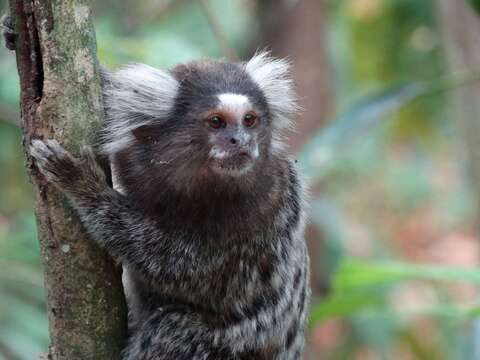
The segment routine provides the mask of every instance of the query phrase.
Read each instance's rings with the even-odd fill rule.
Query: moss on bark
[[[54,138],[75,154],[81,145],[94,143],[95,135],[103,116],[99,68],[96,52],[95,36],[88,1],[76,0],[10,0],[12,14],[15,20],[18,37],[16,53],[21,85],[21,102],[24,145],[28,145],[33,138]],[[120,270],[103,250],[89,239],[77,218],[62,195],[39,175],[26,151],[27,165],[36,196],[36,210],[39,238],[43,259],[51,341],[49,356],[53,359],[117,359],[124,344],[126,333],[126,308],[121,281]]]

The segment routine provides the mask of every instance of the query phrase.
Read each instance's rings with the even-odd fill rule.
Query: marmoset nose
[[[225,145],[226,146],[230,148],[238,147],[241,143],[240,139],[239,134],[233,131],[229,131],[224,134],[223,135],[223,141]]]
[[[223,147],[228,151],[241,151],[245,150],[250,146],[251,142],[251,138],[249,135],[235,129],[227,129],[222,136],[221,142],[223,143]]]

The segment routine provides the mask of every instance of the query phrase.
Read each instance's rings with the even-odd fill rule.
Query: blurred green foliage
[[[475,11],[479,14],[480,14],[480,1],[478,0],[468,0],[468,1]]]
[[[480,271],[461,268],[421,265],[388,261],[376,262],[368,262],[345,258],[338,267],[332,279],[332,290],[328,297],[312,309],[311,316],[311,326],[333,317],[357,315],[365,311],[369,313],[382,312],[385,317],[404,317],[425,314],[449,317],[456,317],[462,320],[467,319],[480,311],[480,304],[465,309],[446,304],[418,309],[414,312],[410,313],[406,311],[397,314],[386,306],[387,288],[400,282],[416,280],[469,282],[478,285],[480,284]],[[428,286],[427,282],[422,286]]]
[[[298,155],[299,163],[317,191],[312,192],[311,225],[321,236],[312,240],[321,245],[321,251],[312,252],[312,268],[320,267],[323,276],[313,278],[314,288],[329,289],[325,298],[316,293],[312,304],[310,354],[312,359],[394,358],[421,359],[473,359],[476,345],[475,324],[480,308],[473,300],[480,281],[480,271],[471,270],[479,241],[474,231],[476,225],[474,193],[465,176],[465,166],[457,147],[460,142],[454,123],[448,121],[448,100],[452,89],[478,79],[480,69],[471,69],[460,76],[447,75],[441,49],[442,40],[433,0],[336,0],[331,2],[327,30],[338,112],[327,128],[314,135]],[[32,359],[47,348],[48,339],[39,251],[36,239],[32,196],[24,167],[18,116],[18,79],[13,55],[0,49],[0,218],[0,359]],[[112,68],[133,60],[163,67],[203,56],[222,57],[222,51],[197,1],[109,1],[93,2],[100,62]],[[233,1],[211,0],[212,6],[227,38],[239,54],[246,54],[259,36],[254,1]],[[419,265],[423,262],[439,263],[435,265]],[[6,8],[5,1],[0,1],[0,8]]]
[[[362,0],[358,1],[342,0],[338,9],[339,19],[333,27],[335,32],[333,51],[342,51],[341,57],[345,64],[342,68],[342,79],[340,97],[349,99],[352,94],[362,94],[401,82],[431,80],[444,72],[440,44],[440,35],[436,30],[434,1],[396,0]],[[419,99],[402,108],[393,115],[396,121],[389,123],[389,136],[402,139],[413,139],[426,146],[437,139],[439,118],[437,111],[440,107],[443,97],[432,97]],[[336,46],[342,42],[348,45]]]
[[[405,282],[423,280],[418,286],[426,287],[430,286],[433,291],[438,291],[439,285],[447,281],[468,282],[480,285],[480,272],[476,270],[466,270],[461,268],[419,265],[395,262],[366,262],[347,258],[342,261],[332,280],[332,290],[328,297],[312,309],[310,327],[333,318],[350,318],[353,326],[359,328],[365,341],[375,344],[380,349],[387,344],[399,339],[408,341],[415,359],[457,359],[469,357],[462,354],[468,346],[465,340],[465,330],[461,324],[479,315],[480,305],[465,307],[456,306],[447,300],[435,305],[428,305],[422,308],[408,309],[408,304],[399,303],[394,308],[390,303],[394,286]],[[436,318],[444,336],[448,337],[454,328],[456,330],[455,345],[453,348],[450,342],[439,342],[431,346],[427,346],[408,329],[413,318],[431,317]],[[387,358],[392,357],[391,347],[384,348]],[[341,350],[351,350],[356,347]]]
[[[36,241],[35,223],[32,215],[24,211],[16,214],[15,219],[8,221],[0,216],[0,339],[0,343],[11,351],[18,353],[19,358],[26,359],[36,359],[40,353],[45,352],[48,343],[47,320],[42,277],[40,267],[39,249]]]
[[[132,61],[141,62],[163,67],[171,67],[178,63],[207,56],[220,57],[224,56],[205,16],[202,12],[197,1],[180,1],[177,6],[173,2],[167,10],[145,24],[138,24],[130,26],[130,31],[126,32],[124,28],[129,19],[122,20],[122,16],[117,12],[107,12],[96,18],[97,41],[99,45],[99,50],[98,54],[101,62],[112,67]],[[248,12],[241,1],[226,1],[216,0],[211,2],[212,6],[217,14],[222,14],[218,19],[232,45],[241,52],[249,46],[251,23],[252,19],[248,17]]]

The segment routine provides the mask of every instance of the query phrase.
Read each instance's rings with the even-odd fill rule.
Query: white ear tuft
[[[245,70],[260,88],[263,92],[265,96],[273,116],[273,124],[274,128],[281,130],[292,127],[292,117],[299,109],[294,84],[290,72],[291,67],[289,62],[285,59],[277,59],[272,57],[269,52],[265,51],[254,54],[252,59],[245,64]]]
[[[133,139],[132,130],[141,126],[150,124],[154,121],[169,116],[174,104],[179,85],[177,80],[169,73],[143,64],[130,64],[116,71],[103,71],[104,82],[103,87],[105,111],[105,126],[102,138],[102,149],[107,154],[112,154],[128,146]]]

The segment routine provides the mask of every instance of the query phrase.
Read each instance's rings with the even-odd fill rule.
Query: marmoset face
[[[172,115],[182,132],[181,137],[191,139],[183,143],[189,148],[191,169],[197,168],[202,173],[210,171],[217,176],[239,177],[247,174],[252,170],[259,159],[266,156],[269,151],[271,135],[271,122],[265,97],[259,88],[250,77],[239,65],[222,62],[211,62],[179,67],[174,71],[180,84],[175,108]]]
[[[208,131],[208,142],[209,148],[208,153],[209,165],[216,173],[235,176],[239,176],[251,170],[255,162],[259,156],[259,134],[263,131],[268,131],[267,124],[264,113],[257,108],[251,103],[246,95],[231,93],[217,94],[218,104],[215,108],[210,109],[200,116],[201,120]]]

